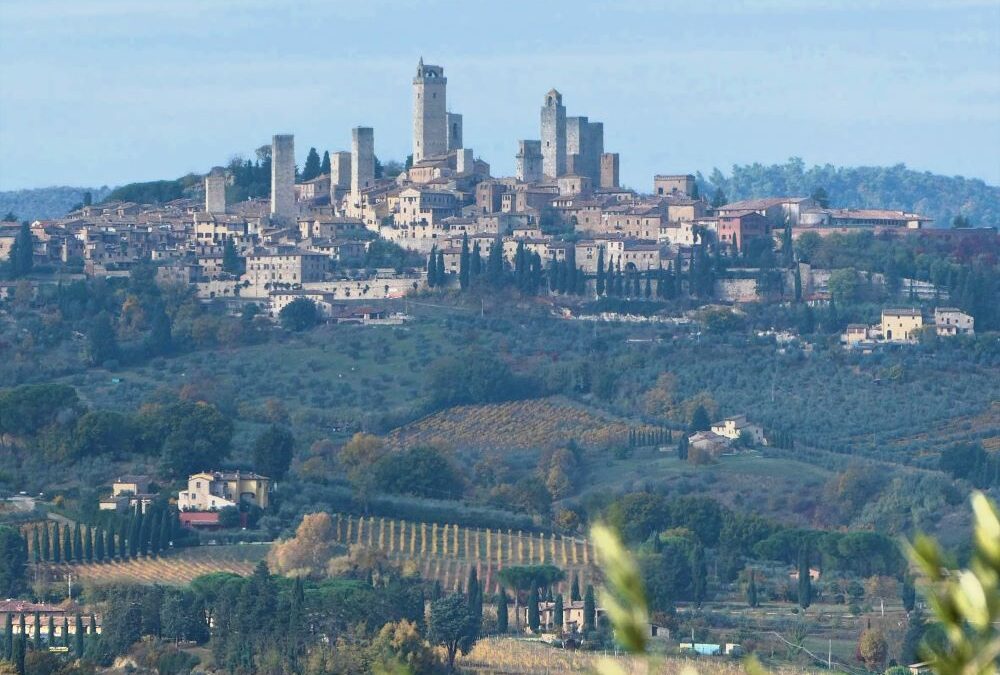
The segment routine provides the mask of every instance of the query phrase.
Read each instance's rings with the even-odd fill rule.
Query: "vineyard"
[[[630,655],[571,650],[550,646],[536,640],[504,638],[488,638],[478,641],[469,655],[459,658],[458,662],[464,672],[497,675],[506,674],[555,675],[596,672],[597,666],[603,662],[608,662],[617,668],[614,672],[639,675],[672,675],[687,672],[699,672],[698,665],[702,670],[723,675],[735,675],[747,672],[738,662],[726,662],[711,660],[709,668],[705,659],[697,661],[692,659],[655,657],[647,662]]]
[[[241,575],[249,575],[258,562],[266,557],[268,545],[247,545],[205,546],[177,550],[166,556],[119,561],[73,565],[48,565],[48,577],[53,580],[62,580],[71,574],[75,581],[100,585],[119,583],[185,585],[199,576],[217,572],[230,572]]]
[[[570,579],[577,574],[581,584],[595,583],[594,550],[586,540],[551,534],[534,534],[508,530],[496,530],[462,527],[455,525],[407,521],[372,517],[365,518],[337,514],[335,518],[335,537],[338,542],[347,545],[359,545],[384,552],[387,557],[400,563],[412,563],[424,578],[439,581],[446,590],[457,590],[463,587],[473,565],[485,589],[492,593],[500,589],[496,574],[506,566],[552,564],[565,571],[567,579],[559,589],[568,593]]]
[[[576,405],[558,398],[552,398],[483,405],[474,405],[453,407],[394,430],[389,436],[389,443],[397,447],[428,445],[444,448],[481,449],[548,449],[566,445],[571,440],[587,448],[605,448],[617,443],[626,444],[632,429],[647,430],[647,427],[635,427],[620,419]]]
[[[909,447],[917,449],[921,454],[936,454],[942,447],[961,442],[980,442],[986,451],[1000,451],[1000,402],[994,401],[986,410],[978,414],[955,417],[942,422],[933,428],[917,434],[900,436],[891,440],[889,444],[895,447]]]

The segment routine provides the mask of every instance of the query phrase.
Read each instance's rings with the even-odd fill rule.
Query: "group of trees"
[[[34,261],[33,238],[28,223],[24,221],[18,231],[6,262],[6,270],[8,278],[17,279],[30,273],[33,267]]]
[[[139,557],[156,557],[171,547],[178,531],[178,521],[177,512],[167,505],[149,506],[145,514],[135,508],[129,515],[110,520],[107,525],[88,525],[77,522],[72,525],[54,522],[51,527],[46,523],[34,526],[24,534],[24,545],[34,563],[85,563],[135,559]]]

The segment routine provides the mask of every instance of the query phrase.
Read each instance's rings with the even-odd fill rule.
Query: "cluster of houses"
[[[0,600],[0,625],[10,625],[12,634],[16,636],[24,635],[29,638],[37,634],[43,642],[51,646],[61,641],[65,647],[67,637],[77,635],[77,618],[85,634],[100,634],[102,630],[102,618],[100,614],[94,614],[70,600],[58,604],[38,603],[17,599]]]
[[[264,509],[268,508],[271,479],[253,472],[235,471],[209,471],[192,474],[188,479],[188,488],[178,492],[176,501],[181,525],[186,527],[211,529],[218,528],[220,511],[227,508],[244,508],[252,506]],[[114,510],[119,512],[138,511],[144,513],[157,496],[151,490],[152,480],[148,475],[124,475],[117,478],[112,484],[111,495],[100,499],[99,506],[100,510]]]
[[[929,236],[996,236],[995,230],[933,230],[927,217],[903,211],[825,208],[810,197],[796,196],[746,200],[713,206],[700,194],[693,174],[655,175],[649,192],[642,193],[619,184],[620,155],[604,151],[604,125],[583,116],[567,116],[562,95],[553,89],[544,96],[538,140],[518,140],[515,176],[497,177],[462,139],[462,115],[447,111],[444,68],[419,62],[414,80],[413,161],[397,174],[378,173],[373,128],[353,128],[350,151],[331,151],[328,171],[297,184],[293,135],[275,135],[270,150],[272,174],[270,199],[227,200],[227,190],[236,178],[217,166],[204,179],[204,199],[184,198],[157,205],[117,202],[83,206],[63,218],[37,221],[30,226],[37,262],[52,265],[77,263],[88,276],[122,275],[139,262],[154,261],[160,282],[196,285],[200,297],[259,302],[273,315],[299,296],[315,301],[327,318],[367,323],[387,318],[354,311],[349,306],[402,296],[425,285],[424,269],[362,269],[361,261],[378,238],[420,253],[442,252],[445,272],[457,275],[463,240],[485,259],[497,245],[509,262],[520,245],[543,261],[572,261],[586,274],[595,274],[602,254],[606,265],[635,273],[670,266],[710,239],[741,252],[752,238],[779,236],[789,227],[794,239],[808,231],[824,235],[861,229],[898,234],[925,233]],[[0,227],[0,260],[9,255],[18,227]],[[754,299],[753,282],[731,290],[729,300]]]
[[[926,323],[922,311],[918,308],[887,308],[882,310],[881,323],[876,325],[858,324],[849,324],[840,339],[847,348],[864,350],[873,348],[880,343],[909,344],[917,342],[922,334],[929,332],[941,337],[949,337],[974,334],[974,317],[954,307],[936,307],[932,316]]]

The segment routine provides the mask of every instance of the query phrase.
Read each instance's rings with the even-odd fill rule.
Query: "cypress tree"
[[[176,519],[174,512],[168,507],[164,509],[160,525],[159,538],[159,550],[161,554],[165,552],[169,549],[173,530],[172,526]]]
[[[471,255],[471,259],[470,263],[471,267],[471,273],[473,277],[477,277],[482,274],[483,268],[482,270],[483,264],[479,242],[477,239],[474,243]]]
[[[488,281],[492,286],[497,287],[501,286],[504,282],[504,271],[503,248],[502,240],[498,236],[493,242],[490,249],[487,260],[486,272]]]
[[[47,641],[50,646],[54,646],[55,642],[55,623],[53,615],[50,614],[48,620],[48,628]]]
[[[445,268],[444,257],[443,250],[439,250],[437,254],[437,262],[436,267],[437,281],[439,286],[445,286],[447,283],[447,276]]]
[[[128,559],[128,543],[131,527],[131,518],[122,518],[120,522],[120,527],[118,537],[119,558],[124,561]]]
[[[322,175],[327,175],[331,174],[331,161],[329,151],[324,151],[321,164],[320,173]]]
[[[52,561],[55,563],[59,563],[62,561],[60,539],[60,530],[59,523],[55,522],[53,526],[52,549]]]
[[[41,551],[40,536],[37,524],[32,531],[32,559],[36,564],[41,562]]]
[[[82,563],[84,560],[84,550],[81,524],[77,521],[74,526],[73,537],[73,560],[78,563]]]
[[[151,537],[150,528],[152,520],[152,514],[140,514],[139,517],[140,518],[138,541],[138,546],[139,552],[143,557],[147,557],[149,552],[149,546]]]
[[[798,563],[798,572],[799,576],[798,583],[798,601],[801,608],[805,609],[809,607],[811,603],[811,583],[809,563],[809,552],[807,543],[803,543],[799,550]]]
[[[467,233],[464,233],[463,236],[461,248],[459,274],[460,288],[465,291],[469,286],[471,271],[470,267],[471,263],[469,246]]]
[[[108,527],[105,531],[106,542],[105,543],[105,559],[109,561],[114,559],[117,551],[115,541],[114,524],[110,523]]]
[[[164,510],[157,510],[153,515],[149,529],[149,544],[150,554],[154,557],[158,556],[160,549],[160,544],[161,538],[160,534],[162,529],[162,520],[165,516]]]
[[[469,626],[467,645],[471,646],[479,636],[481,630],[483,611],[483,593],[478,578],[476,567],[471,565],[466,590],[470,623]]]
[[[133,515],[130,521],[128,539],[128,553],[130,558],[134,559],[138,556],[139,548],[139,539],[142,523],[142,515],[137,510]]]
[[[596,291],[598,297],[603,296],[606,290],[605,261],[604,256],[604,248],[600,246],[598,253],[597,268]]]
[[[700,543],[696,543],[691,553],[692,590],[692,595],[697,607],[701,607],[706,596],[707,590],[707,574],[704,551]]]
[[[570,597],[571,601],[576,602],[582,600],[580,589],[578,574],[574,573],[572,578],[571,585]]]
[[[553,622],[555,630],[561,634],[563,631],[563,615],[564,611],[563,604],[563,596],[560,592],[555,598],[553,612]]]
[[[677,455],[679,460],[686,461],[688,457],[689,445],[688,436],[682,432],[677,448]]]
[[[596,606],[593,585],[587,584],[584,600],[584,625],[583,627],[585,632],[593,631],[596,626]]]
[[[102,528],[97,528],[95,533],[94,548],[94,559],[98,562],[104,562],[106,557],[105,554],[105,549],[106,539],[105,532]]]
[[[645,299],[649,300],[652,296],[652,291],[651,278],[648,274],[645,281],[644,295]]]
[[[72,545],[72,534],[68,524],[62,528],[63,536],[63,558],[65,562],[70,563],[74,560]]]
[[[65,614],[64,616],[62,628],[62,646],[69,648],[70,647],[69,634],[69,619]]]
[[[26,639],[27,634],[25,613],[21,612],[19,615],[19,635],[20,639]]]
[[[91,563],[94,559],[94,529],[89,525],[85,527],[84,534],[84,555],[86,562]]]
[[[75,649],[74,651],[77,658],[82,658],[84,653],[84,633],[82,617],[80,613],[77,613],[75,620]]]
[[[18,637],[14,658],[15,667],[19,675],[25,675],[26,671],[25,665],[26,649],[26,638],[23,633]]]
[[[436,264],[437,260],[436,253],[436,244],[432,248],[428,258],[427,266],[427,285],[432,288],[437,285],[437,269]]]
[[[4,660],[10,661],[11,659],[13,648],[13,619],[11,613],[7,613],[5,625],[4,641],[2,655]]]
[[[915,604],[915,590],[913,578],[909,573],[904,578],[901,588],[901,597],[903,606],[906,612],[910,612],[913,611]]]
[[[501,587],[496,597],[497,624],[498,632],[502,634],[506,633],[508,629],[508,615],[507,598],[505,590]]]
[[[754,608],[758,606],[758,601],[756,581],[756,575],[755,571],[751,569],[749,572],[749,578],[747,590],[747,602],[750,607]]]
[[[33,629],[32,633],[33,637],[32,643],[35,650],[40,650],[41,646],[41,617],[40,612],[36,611],[33,614]]]
[[[528,619],[528,625],[530,630],[534,633],[538,633],[539,629],[539,612],[538,607],[539,603],[538,590],[533,584],[529,593],[527,605]]]
[[[43,523],[41,534],[41,557],[44,562],[48,562],[51,558],[49,529],[47,523]]]

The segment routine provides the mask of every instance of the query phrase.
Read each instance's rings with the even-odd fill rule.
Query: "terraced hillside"
[[[230,572],[241,575],[249,575],[258,562],[265,558],[269,547],[265,544],[247,544],[243,545],[207,546],[181,549],[163,557],[78,565],[53,565],[48,567],[48,573],[51,579],[64,579],[67,574],[72,574],[74,579],[86,583],[98,584],[125,583],[173,585],[184,585],[201,575],[217,572]]]
[[[391,559],[401,564],[412,563],[424,578],[438,580],[447,591],[463,587],[471,568],[475,566],[480,579],[490,593],[500,589],[496,574],[505,567],[516,565],[553,564],[566,572],[566,580],[561,586],[562,592],[568,592],[570,579],[576,574],[582,584],[595,582],[594,550],[588,541],[554,534],[536,534],[507,530],[493,530],[434,523],[418,522],[370,517],[366,518],[337,514],[335,532],[337,541],[346,545],[361,545],[382,551]]]
[[[561,446],[572,440],[584,447],[601,448],[627,442],[630,429],[647,430],[627,423],[622,420],[557,397],[495,404],[459,406],[450,408],[394,430],[389,436],[389,442],[394,446],[432,445],[443,448],[488,450],[501,449],[543,449]]]

